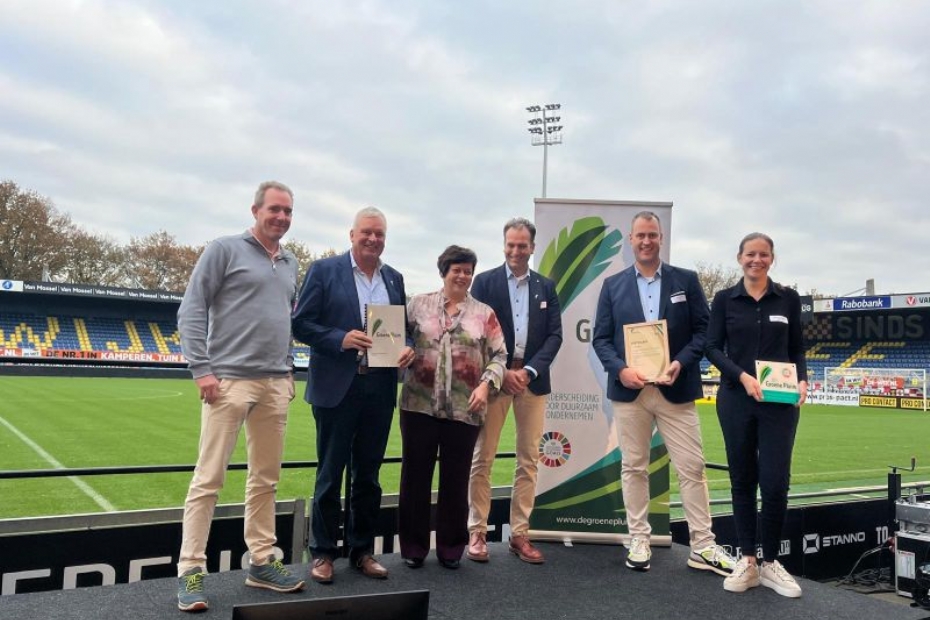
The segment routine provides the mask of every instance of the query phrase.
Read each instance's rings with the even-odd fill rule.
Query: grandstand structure
[[[81,286],[53,283],[7,281],[0,281],[0,362],[40,364],[90,364],[153,367],[187,367],[182,354],[176,316],[182,296],[177,293],[94,286]],[[309,359],[309,348],[295,345],[295,365],[305,367]]]
[[[926,410],[928,396],[924,378],[930,366],[930,293],[916,294],[837,298],[801,301],[809,305],[804,328],[804,337],[812,402]],[[705,378],[712,382],[719,380],[719,371],[704,360],[702,366]]]
[[[54,364],[81,363],[183,368],[186,364],[181,351],[176,316],[181,297],[178,293],[9,280],[0,282],[0,360],[11,363]],[[906,408],[926,408],[927,388],[914,378],[930,369],[930,294],[913,294],[808,300],[804,333],[811,389],[815,401],[850,405],[861,396],[894,398],[883,403],[869,402],[870,406],[892,406]],[[310,348],[294,343],[295,366],[307,367]],[[702,364],[705,380],[712,384],[719,379],[719,372],[704,359]],[[919,407],[909,398],[922,400]]]

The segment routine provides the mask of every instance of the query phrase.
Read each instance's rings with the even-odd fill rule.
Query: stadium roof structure
[[[880,295],[865,296],[826,298],[813,300],[813,311],[817,313],[901,309],[906,309],[924,307],[930,307],[930,293],[914,293],[910,294]]]
[[[30,293],[37,294],[91,297],[106,299],[152,302],[159,302],[176,304],[181,302],[183,294],[179,293],[157,290],[137,289],[102,286],[90,284],[80,284],[7,280],[0,280],[0,293]]]

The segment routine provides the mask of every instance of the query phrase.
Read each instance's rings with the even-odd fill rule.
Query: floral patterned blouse
[[[400,402],[400,409],[476,425],[483,424],[485,411],[468,413],[468,399],[481,380],[490,380],[494,388],[500,389],[506,367],[507,351],[501,327],[493,309],[469,295],[459,305],[459,313],[451,317],[445,309],[446,297],[441,291],[414,296],[407,306],[408,323],[415,342],[416,359],[406,371]]]

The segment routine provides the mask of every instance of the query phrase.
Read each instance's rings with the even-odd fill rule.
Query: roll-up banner
[[[538,271],[555,282],[562,312],[563,344],[551,368],[552,390],[548,400],[540,456],[535,508],[531,518],[531,537],[543,540],[571,540],[581,542],[621,543],[626,539],[628,530],[621,488],[621,461],[611,403],[606,397],[607,376],[591,345],[596,307],[603,280],[634,263],[628,236],[633,215],[647,209],[660,217],[664,235],[661,260],[669,261],[671,202],[650,202],[535,199],[536,246],[535,257]],[[663,439],[654,431],[650,456],[650,520],[653,544],[669,544],[669,461]]]

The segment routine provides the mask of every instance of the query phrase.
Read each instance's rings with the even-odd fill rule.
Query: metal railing
[[[0,480],[7,479],[48,478],[57,477],[141,474],[162,473],[174,473],[193,472],[196,466],[177,464],[173,465],[153,465],[106,467],[38,469],[0,471]],[[318,461],[284,461],[281,469],[299,469],[308,468],[315,469],[318,465]],[[227,470],[248,470],[248,463],[230,463]],[[402,457],[383,457],[382,464],[398,464],[402,462]],[[504,452],[496,454],[496,458],[516,458],[516,452]]]

